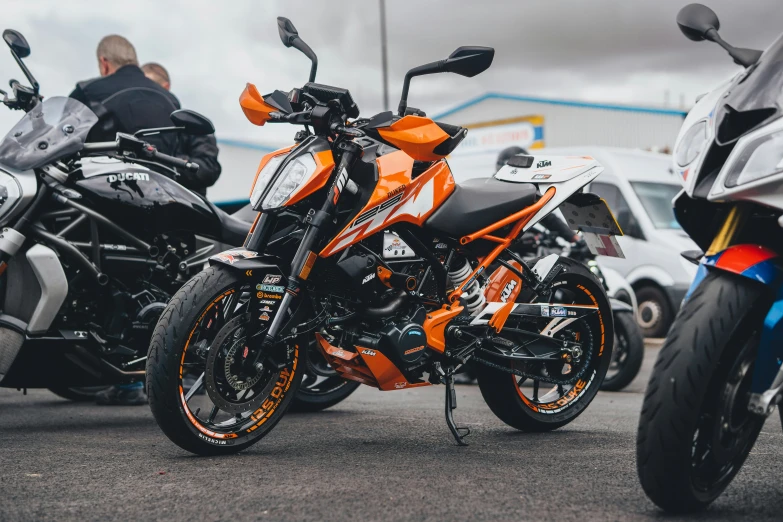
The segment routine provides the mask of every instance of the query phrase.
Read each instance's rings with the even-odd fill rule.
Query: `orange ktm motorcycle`
[[[413,68],[406,74],[398,114],[384,112],[364,120],[347,89],[314,83],[318,59],[286,18],[277,18],[282,43],[300,50],[313,61],[309,81],[302,88],[262,95],[249,83],[239,99],[245,115],[255,125],[282,122],[303,126],[291,146],[263,157],[251,189],[251,202],[260,212],[242,248],[224,252],[210,259],[211,266],[186,283],[171,300],[156,325],[146,367],[152,413],[167,436],[181,447],[197,454],[235,453],[257,442],[277,424],[296,394],[310,351],[316,350],[341,377],[388,391],[445,383],[446,423],[460,445],[469,431],[456,426],[452,414],[456,404],[452,375],[470,360],[478,364],[480,390],[491,410],[507,424],[525,431],[548,431],[567,424],[584,411],[600,387],[611,358],[613,327],[610,306],[600,282],[581,264],[552,254],[529,266],[508,248],[517,236],[560,207],[572,227],[583,229],[596,254],[621,255],[613,235],[622,234],[603,200],[580,190],[604,169],[590,157],[516,156],[493,177],[456,183],[445,159],[466,136],[467,129],[430,120],[422,111],[406,106],[410,81],[415,76],[446,72],[472,77],[489,68],[495,51],[486,47],[460,47],[446,59]]]

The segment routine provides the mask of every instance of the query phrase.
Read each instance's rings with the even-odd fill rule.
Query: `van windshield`
[[[677,221],[674,214],[672,201],[682,188],[678,185],[646,182],[632,182],[631,184],[636,194],[653,224],[657,229],[682,229]]]

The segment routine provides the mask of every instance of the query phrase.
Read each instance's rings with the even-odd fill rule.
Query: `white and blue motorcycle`
[[[703,509],[722,493],[743,465],[768,415],[776,409],[783,387],[783,147],[783,35],[763,52],[733,47],[718,36],[719,22],[714,12],[699,3],[682,8],[676,21],[688,39],[713,41],[724,48],[743,71],[700,99],[686,118],[674,148],[674,163],[685,189],[673,200],[677,220],[703,251],[682,254],[699,265],[698,272],[656,361],[644,400],[637,437],[637,471],[645,492],[657,505],[668,511],[682,513]]]

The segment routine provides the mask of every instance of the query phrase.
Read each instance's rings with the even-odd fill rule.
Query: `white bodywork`
[[[696,245],[680,228],[657,228],[634,189],[634,183],[660,183],[671,187],[674,193],[681,185],[681,178],[671,170],[671,156],[657,153],[607,147],[570,147],[561,149],[543,149],[547,153],[566,155],[580,153],[593,157],[602,165],[604,172],[593,182],[614,187],[627,203],[630,212],[638,224],[643,238],[627,234],[616,238],[625,255],[625,259],[598,256],[597,261],[604,272],[613,270],[633,286],[649,281],[660,287],[668,294],[675,309],[692,281],[697,267],[681,257],[680,252],[697,249]],[[585,189],[604,197],[603,193],[591,184]],[[618,217],[618,210],[609,203],[612,212]]]
[[[543,206],[524,227],[523,231],[527,231],[547,215],[553,212],[567,199],[602,173],[604,169],[602,165],[591,156],[557,156],[536,153],[533,157],[533,165],[529,168],[514,167],[507,165],[501,168],[495,175],[496,179],[511,182],[535,184],[542,195],[551,188],[555,189],[555,196]]]

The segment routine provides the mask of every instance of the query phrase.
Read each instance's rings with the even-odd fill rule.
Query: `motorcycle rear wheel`
[[[583,363],[586,367],[582,376],[573,385],[556,385],[532,379],[532,391],[526,386],[528,379],[503,370],[476,363],[479,388],[486,403],[499,419],[516,429],[529,432],[542,432],[557,429],[571,422],[585,410],[597,393],[610,363],[613,340],[613,325],[610,304],[602,285],[583,264],[567,259],[560,259],[566,267],[551,283],[558,293],[571,296],[569,301],[547,301],[564,303],[597,306],[599,312],[573,324],[584,330],[585,338],[589,335],[592,343],[592,352],[588,360]],[[548,299],[543,298],[536,301],[544,303]]]
[[[615,335],[611,362],[606,375],[600,389],[606,391],[620,391],[630,384],[639,373],[644,357],[644,338],[632,312],[613,312]]]
[[[250,316],[246,308],[256,295],[251,286],[232,271],[220,265],[203,270],[177,291],[160,317],[153,334],[147,361],[147,383],[150,406],[157,423],[170,440],[185,450],[201,455],[219,455],[239,452],[257,442],[277,424],[295,396],[302,375],[298,346],[292,345],[293,360],[282,370],[266,368],[252,375],[245,375],[239,368],[242,358],[248,356],[246,340],[253,333],[243,330]],[[194,382],[187,377],[197,377]]]
[[[671,513],[687,513],[704,509],[722,493],[740,469],[752,448],[765,419],[749,413],[747,408],[759,331],[764,314],[757,313],[768,304],[761,299],[763,287],[746,278],[721,272],[710,272],[681,309],[659,354],[648,385],[641,412],[637,437],[637,472],[644,491],[655,504]]]

